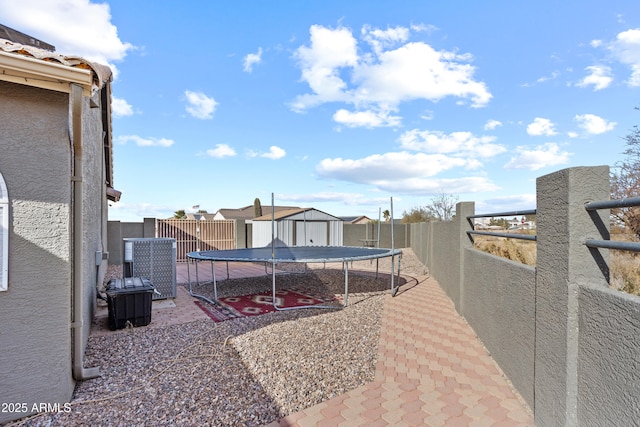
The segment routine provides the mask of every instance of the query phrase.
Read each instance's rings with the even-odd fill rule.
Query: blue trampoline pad
[[[276,262],[280,263],[295,262],[343,262],[390,257],[403,254],[400,249],[341,246],[282,246],[273,248],[268,247],[202,251],[196,252],[190,252],[186,255],[193,260],[252,262]]]

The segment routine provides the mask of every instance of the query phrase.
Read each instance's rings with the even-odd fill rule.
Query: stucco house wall
[[[37,404],[62,405],[71,399],[76,380],[85,379],[98,370],[83,368],[83,358],[96,305],[96,285],[102,282],[107,266],[107,164],[110,160],[110,112],[105,110],[105,100],[111,101],[108,81],[96,86],[93,71],[78,71],[89,81],[85,85],[53,79],[52,88],[34,87],[25,79],[25,83],[8,81],[19,67],[27,71],[34,67],[41,73],[50,66],[55,76],[64,71],[61,66],[19,54],[8,53],[0,46],[0,137],[0,173],[7,187],[9,224],[8,231],[8,287],[0,293],[0,394],[2,402],[21,403],[25,411],[0,412],[0,423],[27,416]],[[80,252],[74,249],[74,234],[79,237]],[[72,176],[81,170],[81,178]]]
[[[68,95],[0,81],[0,118],[3,124],[0,129],[0,170],[7,186],[10,216],[8,290],[0,293],[0,379],[0,392],[4,402],[66,402],[73,389],[74,384],[71,375],[71,338],[69,324],[71,294],[70,233],[70,154],[68,129]],[[2,412],[0,420],[6,420],[9,414]]]

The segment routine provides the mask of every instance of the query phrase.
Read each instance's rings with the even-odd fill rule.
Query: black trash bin
[[[111,279],[108,283],[106,290],[108,304],[109,320],[109,326],[111,330],[122,329],[126,327],[128,322],[135,327],[148,325],[151,321],[151,311],[152,297],[155,289],[150,280],[144,277],[130,277],[121,279]]]

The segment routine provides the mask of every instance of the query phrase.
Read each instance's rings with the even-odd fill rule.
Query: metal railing
[[[640,206],[640,197],[590,202],[585,205],[585,209],[591,212],[603,209],[612,209],[634,207]],[[585,246],[592,248],[601,248],[622,250],[640,252],[640,243],[634,242],[625,242],[600,239],[586,239]],[[473,218],[484,218],[505,217],[523,215],[536,215],[537,211],[535,208],[531,210],[515,211],[481,214],[469,216],[467,218],[473,229]],[[483,235],[533,241],[537,241],[537,236],[486,231],[473,230],[466,231],[468,235]]]
[[[590,212],[596,211],[602,209],[611,209],[631,207],[635,207],[640,206],[640,197],[633,198],[629,198],[613,200],[590,202],[585,205],[585,209]],[[634,242],[623,242],[607,240],[588,239],[584,242],[586,246],[592,248],[601,248],[622,250],[640,252],[640,243]]]
[[[523,215],[535,215],[537,210],[533,209],[534,210],[513,211],[496,213],[480,214],[467,216],[467,219],[471,225],[472,230],[466,231],[470,238],[474,235],[483,235],[507,238],[536,241],[537,237],[536,235],[530,235],[506,233],[487,231],[480,231],[473,229],[474,227],[473,218],[486,218],[503,217]]]

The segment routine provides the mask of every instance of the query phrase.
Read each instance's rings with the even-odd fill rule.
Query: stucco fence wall
[[[451,299],[516,388],[533,410],[537,426],[586,426],[637,425],[640,415],[640,356],[640,297],[608,289],[608,250],[602,249],[595,253],[584,245],[587,239],[609,239],[609,211],[589,214],[584,207],[587,202],[609,199],[609,168],[603,166],[570,168],[537,178],[537,264],[534,268],[475,250],[467,233],[472,228],[466,217],[475,214],[472,202],[458,203],[455,221],[410,225],[410,245]]]

